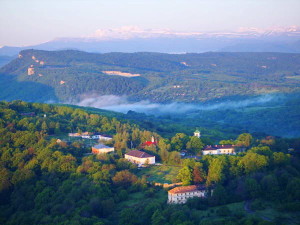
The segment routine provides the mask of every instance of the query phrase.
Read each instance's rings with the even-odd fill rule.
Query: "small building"
[[[68,136],[71,137],[81,137],[81,134],[79,133],[68,133]]]
[[[90,137],[93,139],[99,139],[101,135],[95,135],[95,134]]]
[[[92,147],[92,153],[94,154],[98,154],[105,153],[114,152],[114,147],[110,147],[102,144],[99,144]]]
[[[203,198],[207,196],[208,192],[207,188],[203,185],[191,185],[189,186],[184,186],[176,187],[168,191],[168,204],[182,204],[186,203],[189,198],[200,197],[198,198]]]
[[[217,145],[211,146],[213,145],[209,145],[205,147],[202,152],[203,152],[203,155],[213,155],[230,154],[235,154],[235,145]]]
[[[112,137],[110,136],[97,133],[95,133],[90,137],[93,139],[97,139],[101,141],[108,141],[112,140]]]
[[[141,146],[142,148],[146,147],[155,146],[157,145],[157,140],[156,142],[154,138],[152,135],[151,141],[147,141],[142,144]]]
[[[86,139],[91,139],[91,136],[89,135],[81,135],[81,138]]]
[[[199,138],[201,137],[201,132],[197,129],[196,131],[195,129],[194,136],[195,136]]]
[[[84,132],[82,133],[69,133],[68,136],[71,137],[80,137],[84,139],[90,139],[92,134],[91,132]]]
[[[155,164],[155,156],[153,156],[145,152],[137,150],[133,150],[125,154],[125,159],[126,159],[133,163],[141,165],[146,164]]]

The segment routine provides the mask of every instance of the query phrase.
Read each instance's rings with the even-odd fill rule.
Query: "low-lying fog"
[[[82,100],[75,104],[80,106],[91,107],[109,110],[124,113],[126,113],[130,110],[137,112],[149,114],[181,114],[194,111],[203,110],[219,110],[234,109],[257,105],[267,103],[277,99],[278,96],[274,95],[263,95],[249,98],[249,99],[240,100],[232,101],[234,100],[229,100],[218,103],[199,103],[195,104],[189,103],[183,103],[175,102],[166,104],[156,103],[152,103],[149,101],[141,101],[133,103],[128,101],[127,96],[104,95],[106,96],[90,96],[86,97]]]

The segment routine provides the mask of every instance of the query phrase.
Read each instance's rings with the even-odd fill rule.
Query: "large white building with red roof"
[[[171,204],[182,204],[186,203],[189,198],[192,198],[197,197],[202,198],[206,197],[208,192],[207,188],[203,185],[192,185],[188,186],[184,186],[176,187],[168,191],[168,203]]]
[[[125,159],[129,160],[130,162],[141,165],[146,164],[155,164],[155,156],[153,156],[145,152],[136,150],[133,150],[125,154]]]

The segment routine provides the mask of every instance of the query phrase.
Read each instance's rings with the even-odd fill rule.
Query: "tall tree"
[[[243,168],[246,173],[249,173],[254,172],[266,167],[268,164],[268,157],[266,156],[251,152],[249,152],[239,161],[238,165],[242,168]]]
[[[207,180],[206,182],[208,186],[212,185],[212,184],[221,182],[225,177],[224,171],[225,163],[221,158],[213,158],[209,165],[208,172]]]
[[[162,214],[160,210],[156,210],[153,214],[151,218],[151,225],[161,225],[166,223],[166,220]]]
[[[172,149],[176,150],[177,151],[181,151],[185,147],[188,140],[188,136],[183,133],[177,133],[173,138],[172,136],[171,143]]]
[[[248,147],[251,145],[253,138],[251,134],[247,133],[242,133],[244,134],[239,135],[236,141],[236,144],[237,146]]]
[[[187,141],[186,148],[189,150],[194,151],[192,152],[197,153],[201,151],[201,150],[204,146],[204,145],[201,140],[201,139],[195,136],[192,136],[188,142]]]
[[[185,166],[181,169],[180,169],[178,174],[177,177],[183,184],[184,186],[189,185],[191,185],[193,180],[192,170],[187,166]]]

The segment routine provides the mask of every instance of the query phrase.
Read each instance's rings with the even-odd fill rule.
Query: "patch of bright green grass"
[[[164,183],[173,183],[176,178],[177,175],[179,170],[180,170],[180,167],[174,166],[169,166],[164,165],[160,166],[152,166],[145,168],[140,168],[138,172],[137,173],[138,176],[141,177],[144,175],[146,176],[147,180],[147,181],[151,182]]]

